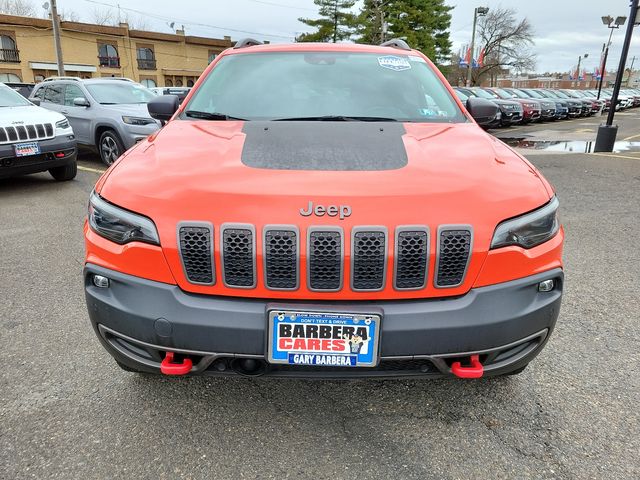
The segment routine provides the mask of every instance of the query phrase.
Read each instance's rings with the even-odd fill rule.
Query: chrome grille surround
[[[266,225],[263,229],[263,252],[264,284],[267,289],[274,290],[294,291],[299,289],[300,283],[300,236],[298,227],[294,225]],[[292,274],[287,275],[286,269],[288,264]],[[279,236],[288,237],[279,239],[274,237]],[[271,251],[278,246],[278,252]],[[284,286],[288,283],[290,286]],[[276,247],[275,243],[279,243]]]
[[[216,278],[214,255],[214,228],[212,224],[208,222],[196,221],[183,221],[178,224],[177,231],[177,239],[178,249],[184,274],[189,283],[200,285],[204,285],[211,286],[215,284]],[[187,239],[188,232],[194,235],[202,236],[201,242],[208,241],[208,245],[197,245],[191,248],[187,248],[186,242],[194,239]],[[206,276],[209,275],[210,279]]]
[[[372,292],[384,290],[386,284],[388,249],[388,233],[386,227],[380,226],[356,226],[351,229],[351,273],[350,277],[351,289],[358,292]]]
[[[310,291],[323,292],[336,292],[342,290],[344,282],[344,233],[342,227],[328,226],[312,226],[307,229],[307,286]],[[327,245],[319,245],[320,242],[329,244]],[[322,276],[327,278],[320,278]]]
[[[403,291],[420,290],[426,287],[429,274],[430,244],[430,234],[429,227],[425,225],[406,225],[404,226],[398,226],[395,231],[393,284],[396,290]],[[411,249],[419,251],[410,258],[406,257],[406,250]],[[408,270],[414,270],[410,273]],[[409,242],[408,246],[405,242]],[[402,281],[404,285],[400,284]]]
[[[452,288],[460,286],[464,282],[472,255],[473,245],[473,230],[471,225],[440,225],[438,228],[436,264],[434,275],[434,286],[437,288]]]
[[[230,288],[238,288],[251,289],[256,287],[257,280],[256,273],[256,241],[255,228],[252,224],[229,223],[223,223],[220,228],[220,251],[222,274],[222,278],[224,285]]]

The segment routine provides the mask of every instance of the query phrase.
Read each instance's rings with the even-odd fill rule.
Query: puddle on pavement
[[[593,153],[595,145],[595,141],[550,141],[534,140],[522,137],[523,138],[502,138],[501,140],[511,147],[555,152]],[[619,141],[615,142],[613,151],[617,153],[626,152],[640,152],[640,142]]]

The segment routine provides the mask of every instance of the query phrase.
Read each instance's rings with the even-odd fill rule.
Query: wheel
[[[105,130],[100,137],[98,149],[102,160],[105,165],[109,166],[119,158],[125,150],[122,142],[117,133],[112,130]]]
[[[67,181],[71,180],[75,178],[77,173],[77,164],[75,160],[73,162],[67,165],[62,166],[49,169],[49,172],[56,181]]]

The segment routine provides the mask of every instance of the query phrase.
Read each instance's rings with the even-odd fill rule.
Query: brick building
[[[62,48],[66,75],[84,78],[112,76],[124,76],[140,82],[150,87],[159,86],[191,86],[217,54],[233,45],[231,38],[217,39],[185,35],[183,30],[172,34],[134,30],[124,23],[117,27],[62,21],[61,26]],[[0,81],[38,82],[49,76],[58,75],[51,20],[7,15],[0,15]]]

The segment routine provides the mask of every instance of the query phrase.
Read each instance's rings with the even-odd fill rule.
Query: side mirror
[[[34,105],[39,106],[41,105],[41,99],[37,98],[31,98],[33,99],[29,99]]]
[[[82,97],[76,97],[78,98],[74,98],[73,102],[74,106],[83,107],[89,107],[90,105],[90,103],[86,98]]]
[[[152,99],[146,106],[151,117],[157,120],[164,121],[169,121],[178,109],[180,102],[178,96],[174,95],[163,95]]]
[[[480,125],[486,124],[495,119],[499,111],[499,107],[494,103],[488,100],[481,98],[472,97],[467,100],[466,105],[467,110],[476,121]]]

